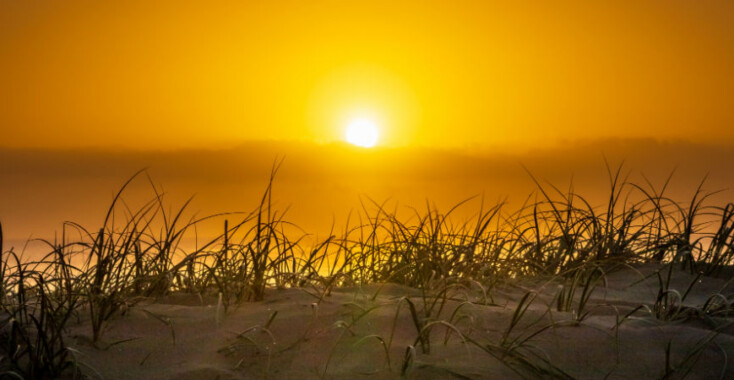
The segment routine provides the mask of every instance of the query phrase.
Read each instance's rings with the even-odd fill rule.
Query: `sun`
[[[356,119],[351,121],[347,127],[345,138],[348,143],[358,146],[368,148],[373,147],[377,144],[379,135],[375,123],[367,119]]]

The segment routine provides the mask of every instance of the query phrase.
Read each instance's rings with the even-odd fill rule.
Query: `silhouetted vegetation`
[[[483,296],[471,303],[491,304],[493,289],[497,284],[525,277],[549,278],[560,283],[555,309],[574,313],[573,323],[582,323],[589,313],[586,303],[592,289],[615,267],[654,262],[678,266],[699,275],[718,275],[734,263],[734,203],[714,207],[706,203],[710,195],[699,189],[688,203],[679,203],[665,196],[666,182],[660,187],[627,183],[619,170],[609,170],[609,200],[603,208],[592,207],[581,195],[537,182],[539,191],[520,208],[509,212],[503,204],[480,208],[473,219],[457,223],[450,218],[456,207],[469,207],[463,202],[444,213],[430,206],[405,219],[378,202],[367,201],[355,224],[308,246],[281,212],[273,208],[272,191],[277,165],[259,204],[251,213],[186,218],[188,201],[172,213],[154,186],[153,198],[139,209],[130,209],[123,200],[125,187],[142,175],[132,176],[115,196],[102,225],[91,229],[72,223],[65,224],[59,241],[45,241],[50,252],[39,260],[23,261],[15,250],[3,247],[0,225],[0,285],[2,289],[0,343],[0,378],[48,379],[80,372],[80,363],[63,339],[70,320],[90,320],[92,341],[101,342],[107,322],[141,299],[179,292],[217,297],[225,312],[230,306],[264,299],[267,288],[301,288],[313,294],[318,304],[334,287],[393,282],[420,289],[420,298],[402,297],[396,313],[407,310],[414,322],[416,343],[406,348],[400,373],[408,372],[417,348],[429,355],[435,329],[444,331],[446,341],[451,334],[499,359],[520,373],[543,377],[564,378],[571,377],[529,347],[529,340],[549,327],[517,333],[534,293],[529,293],[519,302],[508,327],[498,341],[486,341],[462,331],[456,324],[460,317],[459,308],[443,310],[458,289],[478,292]],[[655,319],[670,321],[689,313],[720,315],[731,313],[733,305],[722,295],[714,295],[701,310],[688,310],[681,305],[687,294],[669,289],[670,273],[659,272],[660,293],[655,305],[642,305],[633,312],[648,310]],[[224,225],[221,235],[188,250],[181,243],[184,236],[195,233],[198,223],[215,220]],[[387,366],[391,366],[389,351],[392,337],[368,336],[385,346]],[[675,369],[666,363],[666,375]]]

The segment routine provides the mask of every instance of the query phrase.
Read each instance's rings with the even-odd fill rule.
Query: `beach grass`
[[[269,289],[299,289],[313,297],[313,319],[318,319],[319,306],[336,289],[378,285],[364,305],[355,302],[351,316],[337,324],[340,331],[333,348],[353,337],[351,347],[379,346],[384,359],[375,364],[378,376],[406,377],[418,367],[433,366],[419,358],[432,355],[433,347],[455,341],[467,350],[476,349],[502,363],[520,376],[532,378],[572,378],[568,371],[553,362],[547,352],[534,344],[535,339],[553,329],[583,324],[597,310],[589,304],[592,295],[611,271],[649,264],[661,265],[654,275],[659,288],[654,302],[640,304],[625,313],[617,312],[616,329],[639,317],[670,324],[693,316],[708,320],[718,332],[731,325],[732,303],[725,293],[712,293],[701,307],[688,307],[686,300],[703,276],[726,276],[734,262],[734,204],[710,205],[701,183],[689,202],[680,203],[665,196],[668,180],[660,187],[627,183],[620,168],[608,168],[609,196],[603,208],[594,206],[571,188],[566,192],[535,179],[538,191],[519,208],[509,211],[504,203],[480,208],[473,219],[456,223],[451,213],[470,204],[463,201],[444,213],[429,205],[404,219],[381,203],[367,200],[357,222],[306,247],[304,236],[273,205],[273,189],[279,165],[274,165],[269,182],[257,207],[252,212],[213,215],[200,218],[186,217],[189,201],[171,211],[162,194],[151,181],[152,199],[136,210],[124,203],[125,188],[133,181],[142,180],[142,171],[127,180],[113,199],[101,226],[89,228],[69,222],[63,226],[60,241],[44,241],[50,253],[37,260],[25,260],[12,248],[4,247],[0,223],[0,319],[0,378],[44,379],[80,376],[95,377],[94,363],[86,363],[66,341],[71,324],[88,325],[91,344],[99,349],[125,343],[105,341],[107,325],[143,300],[178,293],[217,298],[216,325],[234,309],[267,299]],[[494,300],[508,285],[538,280],[556,286],[542,313],[530,312],[541,296],[529,290],[511,304],[509,320],[494,334],[473,329],[471,307],[499,306]],[[272,348],[278,338],[270,325],[278,323],[276,310],[266,321],[242,331],[222,352],[235,353],[245,346],[268,352],[268,363],[261,377],[270,377]],[[673,359],[669,342],[660,366],[661,379],[690,374],[696,359],[716,341],[717,333],[687,349],[691,355]],[[202,223],[212,220],[222,224],[221,234],[191,248],[180,243]],[[360,332],[358,325],[387,307],[395,308],[390,328],[380,333]],[[417,293],[398,297],[389,305],[375,303],[384,283],[415,289]],[[412,343],[399,348],[394,345],[402,314],[412,324]],[[689,271],[694,276],[685,290],[672,286],[673,270]],[[170,318],[150,313],[170,331],[171,341],[176,344],[176,327]],[[331,353],[316,373],[328,379],[334,358]],[[553,314],[571,313],[569,320],[553,320]]]

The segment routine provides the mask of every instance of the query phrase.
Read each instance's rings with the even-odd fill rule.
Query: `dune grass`
[[[50,253],[39,260],[23,261],[13,248],[4,248],[0,223],[0,287],[4,293],[0,303],[0,354],[0,377],[45,379],[79,371],[80,364],[63,340],[70,320],[90,320],[92,342],[101,343],[107,322],[143,298],[179,292],[218,297],[223,313],[242,303],[263,300],[268,288],[299,288],[313,295],[316,306],[335,287],[393,282],[419,289],[421,297],[402,297],[396,304],[395,321],[402,309],[409,312],[415,328],[415,344],[406,347],[400,374],[409,371],[417,354],[430,355],[435,333],[444,332],[446,343],[451,336],[480,349],[522,373],[562,379],[570,376],[528,345],[528,341],[551,326],[519,333],[517,329],[535,295],[528,293],[519,303],[508,326],[496,341],[484,341],[459,328],[460,310],[466,304],[492,304],[495,286],[514,279],[541,276],[561,283],[555,302],[556,311],[572,313],[575,324],[590,315],[585,303],[608,267],[654,262],[677,265],[702,275],[717,275],[734,264],[734,203],[713,207],[706,203],[710,195],[699,186],[690,202],[679,203],[664,196],[667,180],[659,191],[648,182],[643,186],[626,182],[620,169],[608,171],[610,188],[608,202],[599,209],[571,190],[565,191],[536,181],[539,191],[517,210],[508,211],[503,203],[480,209],[474,219],[456,224],[450,216],[464,201],[444,213],[429,206],[406,220],[376,201],[364,205],[358,223],[307,247],[283,213],[273,209],[272,192],[278,165],[274,166],[266,189],[255,211],[186,219],[188,201],[171,213],[154,184],[152,199],[138,209],[129,209],[123,199],[124,189],[142,173],[130,177],[115,196],[101,226],[89,229],[75,223],[64,224],[60,241],[46,241]],[[677,320],[687,311],[681,305],[687,294],[669,288],[670,271],[658,274],[660,291],[656,303],[647,307],[653,317],[663,321]],[[202,222],[217,221],[223,225],[222,234],[186,251],[180,242]],[[706,315],[730,313],[731,305],[723,295],[713,296],[699,312]],[[392,336],[365,335],[357,344],[376,342],[385,347],[387,368],[394,370],[390,355]],[[249,330],[239,335],[241,342],[260,344],[248,336]],[[477,299],[461,298],[461,292],[481,295]],[[463,301],[451,310],[449,301]],[[269,333],[269,320],[260,329]],[[672,372],[670,363],[664,373]]]

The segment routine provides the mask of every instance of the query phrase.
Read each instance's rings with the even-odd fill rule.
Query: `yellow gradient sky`
[[[734,141],[734,11],[733,1],[476,1],[292,1],[2,1],[0,5],[0,147],[132,147],[137,148],[226,147],[250,140],[298,140],[324,142],[339,140],[349,119],[367,116],[380,126],[383,146],[419,145],[437,147],[544,145],[565,140],[617,137],[648,137],[721,143]]]

